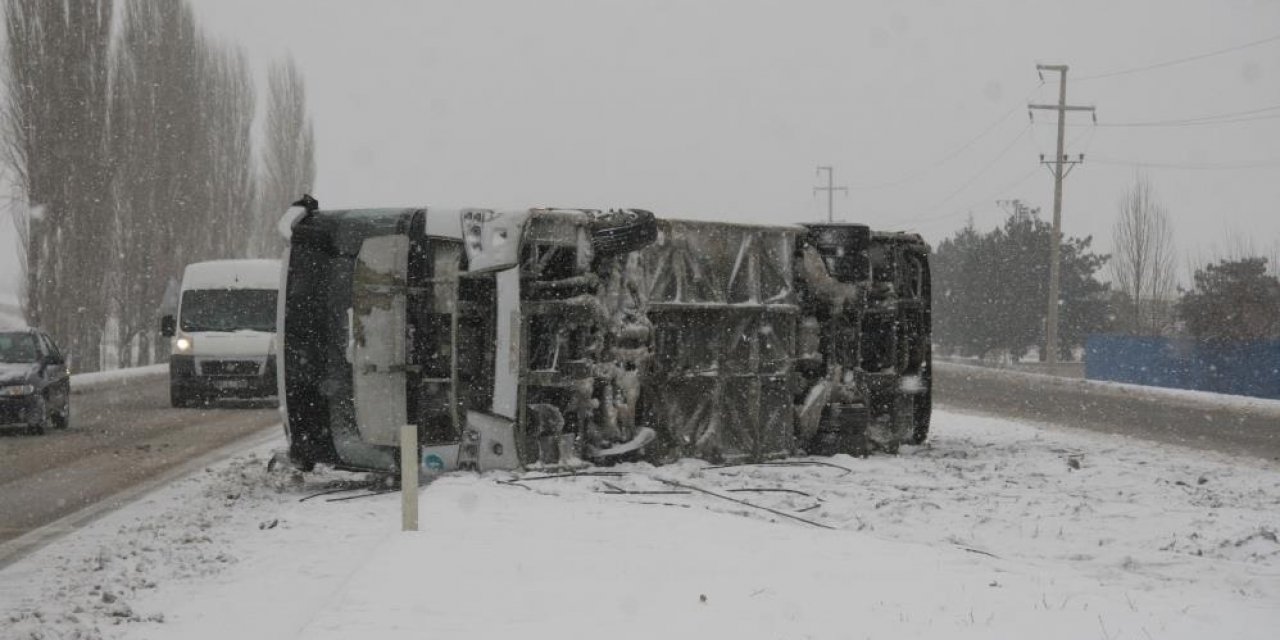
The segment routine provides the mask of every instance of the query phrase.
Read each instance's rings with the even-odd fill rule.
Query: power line
[[[1252,47],[1261,45],[1280,40],[1280,33],[1266,38],[1223,49],[1152,64],[1076,78],[1076,82],[1094,80],[1125,75],[1167,67],[1203,59],[1237,51]]]
[[[857,185],[852,188],[860,190],[869,190],[887,188],[907,183],[923,175],[954,158],[996,129],[1000,125],[1004,123],[1010,116],[1017,112],[1021,105],[1016,105],[1004,113],[998,120],[977,135],[940,159],[920,169],[901,178],[885,182]]]
[[[859,190],[874,190],[898,186],[912,181],[955,158],[994,131],[1022,107],[1022,104],[1016,104],[979,133],[958,147],[944,155],[934,162],[904,176],[893,180],[875,183],[855,184],[852,188]],[[1040,82],[1025,94],[1024,100],[1034,94],[1044,83]]]
[[[937,210],[962,192],[970,186],[989,170],[1013,148],[1031,129],[1032,125],[1029,123],[1021,129],[1016,137],[1007,145],[989,162],[981,169],[945,198],[929,208],[929,210]]]
[[[933,222],[954,217],[966,213],[975,206],[991,200],[1026,182],[1038,173],[1040,169],[1036,167],[1013,181],[995,190],[988,196],[973,202],[963,207],[944,214],[933,216],[919,216],[906,221],[905,225]],[[968,187],[999,161],[1028,130],[1029,125],[992,161],[946,199],[929,209],[934,212],[956,195]],[[1089,131],[1073,137],[1067,146],[1074,146],[1079,140],[1084,139],[1086,151],[1092,142],[1094,131]]]
[[[1101,157],[1091,157],[1091,161],[1099,164],[1110,165],[1130,166],[1146,168],[1189,170],[1242,170],[1280,166],[1280,158],[1275,158],[1244,162],[1232,163],[1173,163],[1151,162]]]
[[[1247,110],[1183,118],[1179,120],[1167,121],[1168,122],[1175,122],[1182,121],[1186,122],[1240,117],[1247,116],[1280,110],[1280,104]]]
[[[1126,127],[1165,127],[1196,126],[1239,123],[1280,118],[1280,113],[1268,113],[1280,110],[1280,104],[1266,107],[1234,112],[1230,112],[1166,120],[1086,124],[1076,124],[1068,123],[1067,126]],[[1055,120],[1044,124],[1057,124]]]
[[[1280,119],[1280,114],[1268,115],[1226,119],[1189,121],[1175,121],[1163,122],[1159,121],[1147,122],[1098,123],[1094,125],[1081,123],[1077,124],[1069,123],[1065,126],[1073,127],[1124,128],[1176,128],[1206,126],[1228,125]]]
[[[1018,178],[994,191],[988,196],[960,208],[941,215],[914,218],[905,222],[904,226],[933,222],[950,218],[969,213],[972,208],[980,204],[991,201],[998,195],[1002,195],[1026,182],[1036,175],[1041,170],[1037,167]]]

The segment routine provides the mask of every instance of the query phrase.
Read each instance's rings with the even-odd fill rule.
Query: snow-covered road
[[[1280,622],[1280,466],[1254,458],[1238,458],[1102,435],[939,410],[931,443],[890,457],[820,459],[840,467],[783,465],[713,468],[694,460],[659,468],[639,464],[603,470],[613,474],[512,482],[508,474],[447,476],[426,487],[421,496],[422,532],[400,533],[398,493],[330,502],[362,492],[337,493],[299,501],[355,476],[331,472],[299,477],[265,472],[266,449],[258,449],[179,482],[0,572],[0,637],[177,638],[525,637],[942,638],[1272,638]],[[679,484],[716,493],[682,493]],[[801,522],[757,507],[811,520]]]

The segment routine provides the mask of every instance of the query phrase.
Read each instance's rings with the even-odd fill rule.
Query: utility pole
[[[835,187],[833,175],[834,174],[833,167],[829,166],[820,166],[816,168],[819,176],[823,171],[827,171],[828,181],[826,187],[814,187],[814,193],[821,191],[826,191],[828,196],[828,223],[833,222],[833,195],[835,191],[844,191],[847,197],[848,191],[847,186]]]
[[[1050,277],[1046,329],[1045,362],[1050,365],[1058,363],[1058,311],[1060,269],[1061,219],[1063,181],[1070,169],[1083,161],[1083,153],[1075,160],[1069,160],[1064,153],[1065,119],[1067,111],[1087,111],[1092,112],[1096,123],[1096,115],[1094,106],[1075,106],[1066,104],[1066,94],[1068,65],[1041,65],[1037,64],[1037,72],[1054,71],[1060,73],[1060,85],[1059,100],[1056,105],[1028,104],[1029,109],[1050,110],[1057,112],[1057,146],[1055,159],[1047,162],[1041,154],[1041,164],[1051,165],[1055,180],[1053,225],[1050,252]]]

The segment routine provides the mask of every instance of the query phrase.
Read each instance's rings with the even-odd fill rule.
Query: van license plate
[[[213,384],[215,388],[224,389],[240,389],[248,387],[249,381],[240,379],[235,379],[233,380],[214,380]]]

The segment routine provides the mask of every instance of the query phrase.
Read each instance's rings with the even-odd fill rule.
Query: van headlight
[[[192,339],[188,337],[185,336],[177,338],[174,342],[175,351],[182,353],[189,352],[193,345]]]
[[[13,385],[2,387],[0,387],[0,395],[12,397],[16,397],[32,395],[35,391],[34,385],[28,384],[22,384],[20,385]]]

